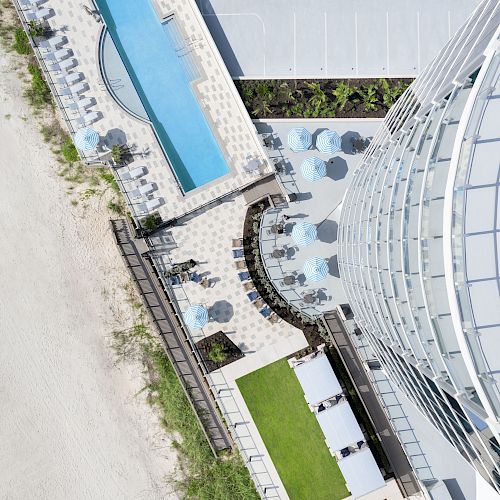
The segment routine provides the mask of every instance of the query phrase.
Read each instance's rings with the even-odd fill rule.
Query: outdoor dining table
[[[285,250],[281,249],[274,249],[272,253],[272,257],[277,259],[280,258],[284,257],[285,253]]]
[[[311,304],[315,302],[315,298],[313,294],[307,294],[303,296],[303,299],[304,303],[309,304]]]
[[[273,224],[271,227],[271,232],[274,234],[282,234],[284,230],[283,224]]]
[[[283,279],[284,284],[287,285],[293,285],[295,282],[295,277],[292,275],[288,275],[290,276],[285,276]]]

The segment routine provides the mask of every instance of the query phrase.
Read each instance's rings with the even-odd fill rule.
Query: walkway
[[[342,323],[335,312],[325,313],[325,319],[334,338],[336,346],[345,363],[359,395],[368,411],[376,432],[381,441],[382,445],[392,467],[398,482],[403,491],[409,496],[420,490],[407,458],[378,400],[356,351],[352,345],[348,335],[344,328]]]
[[[208,440],[214,452],[233,447],[227,431],[218,414],[215,403],[205,382],[202,369],[197,362],[183,331],[164,292],[161,287],[149,261],[141,254],[131,236],[127,223],[124,219],[110,221],[120,251],[148,310],[164,341],[165,350],[184,388],[201,423]]]

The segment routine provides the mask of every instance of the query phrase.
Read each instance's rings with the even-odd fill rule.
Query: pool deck
[[[347,2],[340,0],[292,0],[271,2],[263,0],[196,0],[233,78],[344,78],[385,77],[415,77],[432,59],[478,4],[480,0],[421,0],[417,2],[394,0],[359,0]]]
[[[69,41],[62,47],[72,49],[77,65],[73,71],[83,73],[89,90],[80,96],[95,98],[96,104],[88,111],[97,111],[103,116],[91,126],[101,135],[103,143],[108,147],[119,143],[133,145],[133,162],[116,172],[120,178],[125,171],[141,166],[147,167],[147,175],[141,178],[142,183],[154,183],[158,189],[151,194],[163,202],[158,211],[165,221],[183,214],[227,193],[235,191],[270,172],[271,168],[267,163],[266,155],[254,128],[202,18],[194,3],[178,0],[156,1],[164,15],[173,11],[187,38],[197,41],[192,46],[205,77],[197,82],[195,90],[200,99],[206,117],[215,132],[232,173],[183,195],[150,125],[125,112],[106,90],[98,65],[98,41],[103,25],[86,12],[80,4],[66,2],[62,0],[50,0],[43,4],[43,8],[52,8],[56,14],[47,21],[57,35],[64,35]],[[251,159],[258,159],[263,165],[259,172],[247,173],[242,169]],[[121,187],[128,192],[134,190],[140,182],[126,182]],[[136,210],[140,203],[147,201],[145,197],[130,203],[132,210]],[[77,119],[81,115],[69,113],[70,119]],[[63,96],[62,101],[68,106],[71,101]],[[52,73],[52,79],[62,76]]]

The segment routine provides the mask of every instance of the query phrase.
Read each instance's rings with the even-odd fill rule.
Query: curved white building
[[[387,375],[476,470],[500,491],[500,128],[500,6],[495,0],[482,2],[466,23],[391,109],[365,155],[344,198],[339,234],[339,269],[354,317]]]

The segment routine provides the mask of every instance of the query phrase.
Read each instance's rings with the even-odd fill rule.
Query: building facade
[[[500,6],[495,0],[482,2],[463,26],[392,108],[367,150],[344,198],[339,233],[339,270],[355,321],[381,368],[387,376],[458,451],[493,487],[500,491],[500,176],[500,57],[499,40]]]

